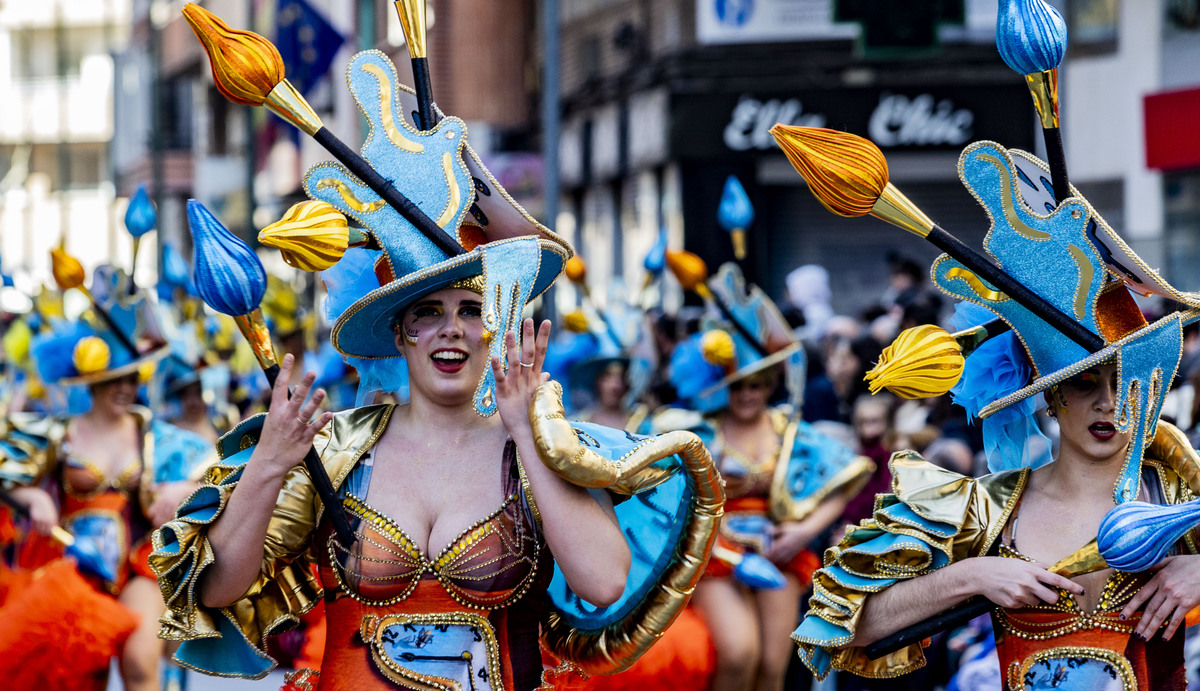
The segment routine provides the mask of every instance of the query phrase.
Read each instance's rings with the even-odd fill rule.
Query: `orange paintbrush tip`
[[[189,3],[181,10],[208,54],[217,88],[229,100],[242,105],[258,106],[263,104],[269,94],[285,77],[284,63],[276,47],[264,37],[252,32],[232,29],[214,14],[197,5]]]
[[[777,124],[769,130],[790,162],[806,181],[817,199],[834,214],[851,217],[868,214],[888,183],[888,169],[886,160],[877,146],[867,139],[851,134],[824,128],[800,127]]]

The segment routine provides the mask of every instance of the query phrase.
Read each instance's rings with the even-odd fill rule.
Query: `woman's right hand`
[[[270,407],[263,425],[262,434],[250,461],[256,463],[272,474],[281,477],[303,460],[317,433],[334,418],[332,413],[325,412],[314,418],[325,395],[324,389],[317,389],[309,399],[308,395],[316,377],[314,372],[307,372],[289,399],[288,384],[295,358],[288,353],[280,364],[280,371],[272,390]]]
[[[29,511],[29,518],[36,532],[43,535],[49,535],[53,527],[58,525],[59,517],[58,510],[53,499],[45,490],[37,487],[23,487],[12,490],[11,494],[15,500],[26,507]]]
[[[1058,587],[1080,596],[1085,592],[1082,586],[1060,575],[1047,571],[1048,565],[1005,557],[979,557],[962,563],[970,563],[972,567],[966,575],[970,580],[974,592],[1005,608],[1020,608],[1044,603],[1053,604],[1058,601],[1058,593],[1051,587]]]

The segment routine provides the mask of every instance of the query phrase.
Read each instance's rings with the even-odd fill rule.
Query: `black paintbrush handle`
[[[340,542],[344,547],[348,548],[355,543],[355,536],[337,499],[335,490],[319,456],[314,447],[310,446],[304,459],[304,464],[320,500],[324,506]],[[273,365],[263,370],[272,388],[273,388],[280,372],[279,365]],[[289,399],[291,394],[289,390]]]
[[[418,104],[417,117],[417,125],[423,131],[431,129],[437,124],[438,120],[433,108],[433,102],[428,59],[424,57],[411,59],[414,78],[414,86]]]
[[[942,631],[964,624],[972,619],[991,610],[995,605],[988,599],[976,596],[961,604],[908,627],[868,645],[865,650],[868,657],[873,660],[911,645]]]
[[[930,242],[1046,322],[1092,354],[1106,347],[1102,338],[1086,329],[1083,325],[1054,306],[1000,269],[942,228],[935,226],[927,237]]]
[[[465,254],[466,250],[419,208],[398,190],[359,155],[348,147],[326,128],[322,127],[312,137],[325,148],[352,173],[361,180],[445,253],[450,256]]]
[[[1048,162],[1051,170],[1051,178],[1056,204],[1060,204],[1066,199],[1071,196],[1061,132],[1058,127],[1052,128],[1043,128],[1044,141],[1046,146]]]

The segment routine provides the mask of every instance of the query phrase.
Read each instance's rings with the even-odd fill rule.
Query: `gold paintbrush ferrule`
[[[400,20],[410,55],[414,59],[427,57],[426,26],[426,17],[425,0],[395,0],[394,5]]]
[[[1093,539],[1087,544],[1061,560],[1048,569],[1052,572],[1069,578],[1084,574],[1096,572],[1109,567],[1099,551],[1097,541]]]
[[[323,127],[323,123],[312,107],[289,81],[285,79],[277,84],[267,95],[263,104],[270,110],[311,136]]]
[[[1026,81],[1031,94],[1043,128],[1050,129],[1059,127],[1059,113],[1057,87],[1057,69],[1025,75]]]
[[[233,317],[234,321],[250,345],[252,350],[262,369],[266,370],[277,364],[271,337],[260,309],[257,308],[250,313]]]
[[[884,188],[880,196],[871,208],[870,214],[875,217],[899,227],[923,238],[927,237],[935,226],[931,219],[893,185],[889,181]]]

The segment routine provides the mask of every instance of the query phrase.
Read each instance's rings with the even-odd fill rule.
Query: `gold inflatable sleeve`
[[[536,447],[543,462],[567,481],[589,488],[606,488],[626,483],[653,462],[674,455],[679,457],[694,493],[691,509],[673,560],[656,585],[627,617],[601,630],[583,631],[571,628],[557,612],[551,612],[543,631],[543,641],[556,656],[571,660],[586,672],[609,674],[627,669],[662,635],[686,605],[706,565],[723,511],[724,497],[723,484],[704,445],[694,433],[679,431],[671,432],[651,438],[621,459],[610,461],[583,446],[563,414],[561,386],[552,381],[541,386],[535,394],[530,413]]]

